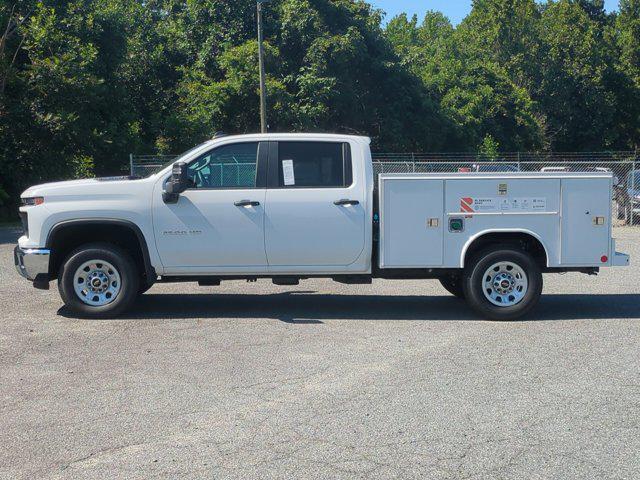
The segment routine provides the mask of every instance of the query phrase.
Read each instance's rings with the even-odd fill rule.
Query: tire
[[[447,277],[441,278],[439,280],[443,288],[456,297],[461,299],[465,299],[465,296],[462,281],[462,276]]]
[[[131,307],[137,297],[140,286],[140,275],[136,268],[136,264],[128,253],[115,245],[104,243],[96,243],[82,246],[71,253],[63,263],[59,271],[58,284],[60,295],[67,308],[73,313],[83,318],[114,318]]]
[[[543,281],[540,268],[531,255],[517,249],[494,247],[483,251],[476,255],[465,270],[463,281],[463,287],[467,301],[473,310],[483,317],[492,320],[508,321],[517,319],[529,313],[537,304],[541,296],[543,285]]]

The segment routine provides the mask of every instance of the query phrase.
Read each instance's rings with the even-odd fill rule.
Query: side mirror
[[[164,203],[177,203],[180,194],[184,192],[189,186],[188,170],[186,162],[177,162],[173,166],[171,179],[167,182],[163,196]]]

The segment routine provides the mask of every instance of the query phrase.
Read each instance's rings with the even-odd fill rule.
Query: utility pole
[[[260,107],[261,129],[261,133],[267,133],[268,124],[267,124],[266,101],[267,92],[266,85],[266,78],[264,56],[263,35],[262,4],[270,0],[257,0],[257,12],[258,34],[259,67],[260,75]]]

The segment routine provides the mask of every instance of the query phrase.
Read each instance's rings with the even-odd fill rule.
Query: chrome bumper
[[[50,250],[46,249],[23,249],[16,245],[14,252],[14,261],[17,271],[25,278],[31,281],[48,281],[49,268]]]

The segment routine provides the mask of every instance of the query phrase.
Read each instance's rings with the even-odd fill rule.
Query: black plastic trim
[[[23,232],[24,235],[28,237],[29,236],[28,217],[28,213],[26,212],[19,212],[19,216],[21,221]]]
[[[63,221],[53,226],[48,234],[46,242],[46,248],[50,249],[57,233],[63,229],[70,226],[95,225],[115,225],[125,227],[130,229],[135,233],[141,247],[142,251],[145,270],[145,275],[148,280],[155,282],[157,278],[157,274],[151,263],[147,242],[140,228],[134,223],[126,220],[103,218],[98,219],[83,219]]]
[[[269,142],[268,164],[268,168],[267,189],[279,189],[279,182],[278,159],[279,153],[278,142]]]
[[[268,164],[269,160],[270,148],[270,142],[259,142],[258,149],[257,167],[256,180],[256,189],[263,189],[267,188]]]
[[[50,276],[49,274],[39,273],[41,274],[37,274],[35,279],[33,280],[33,284],[34,288],[41,290],[49,290],[50,288]]]

